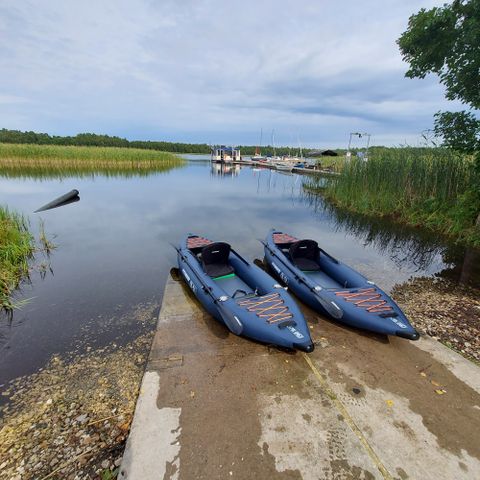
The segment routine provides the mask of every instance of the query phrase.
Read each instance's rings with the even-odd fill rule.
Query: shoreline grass
[[[478,179],[473,166],[473,158],[459,155],[446,149],[431,149],[400,148],[396,149],[377,149],[367,162],[360,159],[354,159],[344,163],[340,176],[328,180],[326,186],[321,186],[316,179],[309,179],[304,187],[313,192],[322,194],[326,199],[341,208],[372,217],[388,217],[396,221],[414,226],[420,226],[452,238],[459,242],[480,246],[480,227],[475,223],[480,210],[479,198],[477,188]]]
[[[1,175],[8,177],[33,175],[34,176],[49,175],[56,176],[97,173],[126,175],[133,174],[144,174],[156,172],[165,172],[184,164],[184,159],[173,153],[131,148],[111,147],[39,145],[27,144],[0,144],[0,163]]]
[[[0,309],[11,310],[15,307],[11,300],[11,294],[19,285],[22,280],[29,277],[29,260],[32,259],[35,251],[35,241],[29,230],[28,220],[22,215],[15,212],[11,211],[6,207],[0,205]]]

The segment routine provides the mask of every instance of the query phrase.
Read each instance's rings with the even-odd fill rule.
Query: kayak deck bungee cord
[[[315,240],[301,240],[282,232],[272,230],[267,236],[264,243],[265,259],[271,271],[301,300],[319,313],[329,316],[335,320],[350,326],[386,335],[393,335],[412,340],[416,340],[420,337],[397,304],[381,289],[352,268],[342,263],[320,248]]]
[[[229,244],[222,242],[215,242],[197,235],[187,234],[176,248],[178,256],[178,264],[182,277],[203,306],[215,319],[224,324],[233,333],[264,343],[311,353],[314,347],[306,321],[298,306],[288,292],[263,270],[241,257]]]

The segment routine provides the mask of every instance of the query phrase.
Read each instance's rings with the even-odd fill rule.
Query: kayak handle
[[[298,324],[293,320],[286,320],[284,321],[279,323],[278,326],[279,329],[283,329],[289,326],[295,326]]]

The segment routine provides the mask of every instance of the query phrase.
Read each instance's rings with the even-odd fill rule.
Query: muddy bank
[[[143,334],[123,345],[113,343],[107,347],[92,348],[85,354],[53,356],[50,362],[35,374],[18,378],[3,387],[2,394],[8,401],[0,410],[0,479],[18,480],[41,479],[106,479],[115,478],[122,456],[131,421],[153,334],[153,307],[148,318],[141,318],[143,325]]]
[[[434,278],[420,277],[394,287],[392,295],[418,330],[429,335],[473,361],[480,362],[480,289],[458,285],[447,280]]]

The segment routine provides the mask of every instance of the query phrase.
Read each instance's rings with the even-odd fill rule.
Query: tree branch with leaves
[[[445,146],[466,154],[475,154],[475,165],[476,175],[480,180],[480,120],[479,116],[480,104],[480,0],[455,0],[451,3],[429,9],[423,9],[409,18],[408,27],[397,41],[404,61],[410,64],[405,76],[411,78],[424,78],[428,74],[437,74],[441,84],[445,86],[446,99],[459,101],[466,106],[467,110],[451,112],[436,112],[434,119],[434,133],[443,139]],[[480,212],[480,187],[475,191],[478,210]],[[480,213],[475,224],[480,225]]]

